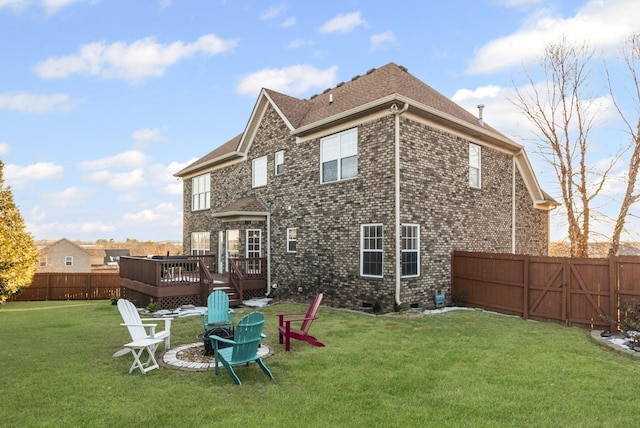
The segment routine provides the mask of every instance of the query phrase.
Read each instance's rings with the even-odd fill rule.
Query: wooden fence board
[[[452,279],[451,290],[452,296],[463,295],[467,305],[518,315],[528,318],[555,322],[595,329],[614,329],[619,318],[618,308],[626,302],[634,301],[640,304],[640,257],[615,257],[607,259],[582,259],[462,252],[454,251],[452,257]]]
[[[33,278],[30,286],[25,289],[19,294],[9,299],[12,301],[32,301],[55,300],[79,300],[108,299],[115,296],[119,296],[119,272],[114,272],[106,273],[100,272],[98,273],[36,273]]]

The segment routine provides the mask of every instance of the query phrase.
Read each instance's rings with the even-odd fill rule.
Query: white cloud
[[[314,44],[310,41],[306,41],[302,39],[295,39],[288,44],[289,48],[296,49],[300,48],[308,44],[309,45]]]
[[[47,215],[46,211],[45,211],[39,206],[37,205],[32,208],[31,209],[29,213],[30,219],[33,220],[40,222],[44,221],[46,219]]]
[[[371,36],[371,50],[376,50],[386,45],[396,43],[397,39],[394,33],[390,31],[385,32],[381,33]]]
[[[86,176],[86,179],[93,182],[104,182],[110,189],[118,191],[126,191],[131,189],[140,188],[144,186],[148,186],[149,182],[145,179],[144,168],[137,168],[130,171],[121,173],[114,173],[104,170],[95,172]]]
[[[9,143],[4,142],[0,142],[0,156],[3,156],[9,153],[11,149]]]
[[[70,110],[72,103],[68,95],[60,93],[58,94],[43,95],[24,93],[6,93],[0,95],[0,110],[5,110],[16,111],[24,113],[37,113],[64,112]]]
[[[134,150],[124,152],[113,156],[91,161],[85,161],[78,164],[77,167],[82,170],[97,170],[109,168],[135,168],[146,164],[147,158],[145,154],[140,151]]]
[[[342,14],[338,15],[327,22],[318,30],[322,33],[344,33],[349,32],[359,26],[365,26],[366,24],[359,11],[346,14]]]
[[[295,17],[290,17],[286,19],[285,20],[281,25],[284,28],[289,28],[295,26],[297,23],[297,21]]]
[[[495,85],[489,85],[471,89],[461,89],[456,92],[451,99],[474,115],[478,115],[477,104],[484,104],[483,118],[486,123],[511,138],[518,140],[531,140],[534,134],[539,132],[524,116],[511,100],[516,100],[516,90],[512,87],[503,87]],[[609,96],[601,96],[583,100],[583,106],[586,115],[597,118],[596,128],[615,118],[615,111],[612,107],[612,102]],[[526,98],[533,95],[533,88],[529,85],[525,85],[516,89]],[[535,90],[540,94],[546,94],[546,87],[544,82],[536,84]],[[544,106],[547,101],[541,100]]]
[[[49,162],[41,162],[24,166],[15,165],[11,164],[5,165],[4,176],[7,184],[13,187],[20,187],[31,181],[42,180],[49,180],[61,178],[64,170],[62,166]]]
[[[176,213],[174,212],[179,211],[183,208],[181,207],[178,209],[173,203],[169,202],[164,202],[156,205],[155,210],[156,212],[163,213]]]
[[[237,87],[238,93],[247,95],[256,96],[262,88],[266,88],[292,95],[302,94],[313,88],[324,88],[332,86],[336,80],[337,66],[333,66],[325,70],[319,70],[309,65],[296,65],[279,69],[264,69],[246,76],[242,79]]]
[[[95,190],[84,188],[80,188],[73,186],[65,189],[59,192],[53,192],[42,196],[52,204],[57,207],[66,207],[80,205],[84,204],[95,192]]]
[[[80,2],[85,0],[42,0],[42,5],[46,12],[50,14],[56,14],[59,10],[72,4]]]
[[[132,137],[138,147],[147,147],[155,143],[160,143],[170,141],[164,134],[166,131],[166,126],[161,128],[142,128],[137,130],[132,133]]]
[[[524,131],[518,127],[525,125],[526,133],[529,133],[528,123],[509,100],[515,96],[513,88],[503,87],[495,85],[488,85],[472,89],[468,89],[464,88],[457,91],[451,99],[474,115],[478,116],[477,104],[484,104],[483,114],[483,118],[486,123],[506,135],[520,134]]]
[[[145,180],[157,187],[157,188],[160,193],[173,195],[182,193],[182,181],[172,175],[181,169],[177,163],[173,162],[168,166],[157,164],[152,165],[145,170]]]
[[[193,43],[184,44],[181,40],[170,44],[160,44],[153,38],[147,38],[136,41],[130,44],[119,42],[108,44],[104,42],[98,42],[82,45],[78,53],[74,55],[58,57],[52,57],[38,64],[34,68],[39,77],[47,79],[65,78],[75,74],[85,76],[94,76],[105,79],[120,79],[133,83],[139,83],[148,78],[162,76],[169,67],[180,61],[191,57],[199,53],[213,55],[233,50],[237,44],[237,40],[223,40],[212,34],[208,34],[201,37]]]
[[[151,209],[145,209],[135,212],[123,213],[122,220],[127,223],[137,224],[145,226],[148,226],[153,223],[157,225],[157,227],[176,227],[181,228],[182,224],[182,207],[177,207],[173,202],[159,202]]]
[[[501,92],[501,87],[494,85],[488,85],[471,90],[463,88],[457,91],[452,98],[453,102],[459,103],[463,102],[468,99],[481,100],[485,98],[494,98]]]
[[[57,13],[62,9],[75,3],[86,2],[89,0],[0,0],[0,9],[5,8],[12,8],[17,13],[21,12],[29,6],[36,4],[42,7],[48,15]]]
[[[277,6],[273,6],[261,13],[259,19],[262,20],[271,20],[275,19],[283,13],[287,8],[285,4],[282,4]]]
[[[160,217],[156,212],[149,209],[144,210],[136,213],[127,213],[123,215],[123,221],[130,223],[143,223],[152,222],[158,220]]]
[[[34,224],[26,220],[26,225],[30,232],[41,239],[48,236],[58,238],[61,236],[76,236],[80,234],[110,233],[116,231],[116,227],[110,224],[99,222],[69,223],[59,223],[55,222]]]
[[[0,9],[5,8],[9,8],[13,9],[16,13],[20,12],[25,9],[30,2],[32,0],[0,0]]]
[[[618,52],[618,46],[624,38],[634,32],[640,31],[640,22],[637,18],[640,14],[640,2],[633,0],[591,0],[572,17],[567,18],[555,16],[547,11],[536,11],[520,30],[510,35],[490,42],[480,48],[468,67],[470,73],[487,73],[522,65],[541,57],[547,44],[558,41],[564,34],[574,43],[581,44],[586,41],[590,47]]]

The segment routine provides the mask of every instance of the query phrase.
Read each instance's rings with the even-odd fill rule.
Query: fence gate
[[[608,259],[587,259],[544,257],[534,257],[522,255],[456,252],[452,256],[452,296],[463,295],[466,305],[505,313],[522,315],[525,319],[529,318],[597,329],[613,329],[618,316],[617,310],[620,299],[640,298],[640,257],[616,257]],[[505,281],[505,269],[511,270],[509,281]]]

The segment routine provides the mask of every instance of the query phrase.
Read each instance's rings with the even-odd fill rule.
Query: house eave
[[[218,157],[202,163],[185,168],[172,175],[175,177],[184,178],[202,171],[206,170],[233,160],[240,159],[244,158],[244,155],[235,151],[233,152],[227,153]]]
[[[433,108],[402,95],[395,93],[357,107],[292,130],[291,135],[299,137],[348,121],[367,115],[380,110],[387,110],[395,103],[401,105],[408,104],[410,113],[424,116],[433,121],[491,144],[514,153],[522,150],[524,147],[502,135],[485,128],[479,125],[475,125]]]
[[[262,221],[266,220],[268,213],[266,212],[242,211],[227,211],[225,212],[213,213],[212,217],[221,219],[225,222],[238,221],[249,221],[253,220]]]

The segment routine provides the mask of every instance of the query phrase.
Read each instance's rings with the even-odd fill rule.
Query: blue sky
[[[484,120],[526,147],[526,122],[509,101],[515,87],[527,86],[523,68],[534,70],[545,45],[565,34],[578,41],[586,41],[609,59],[616,57],[621,39],[640,30],[640,3],[636,0],[455,0],[447,2],[354,0],[321,2],[193,0],[0,0],[0,158],[5,164],[5,184],[10,186],[29,230],[36,239],[95,239],[182,240],[182,182],[172,174],[240,133],[246,126],[260,88],[265,87],[304,99],[366,71],[393,62],[408,68],[409,72],[476,114],[476,104],[485,103]],[[602,104],[601,141],[595,143],[594,165],[611,156],[610,146],[629,140],[605,99]],[[529,157],[543,188],[559,200],[551,168],[529,149]],[[561,210],[554,212],[553,239],[565,235]],[[605,98],[607,90],[600,78],[592,90]],[[613,199],[620,189],[613,184],[607,191]],[[624,175],[624,164],[613,172]],[[634,231],[627,238],[638,239]],[[613,205],[603,199],[601,206]]]

